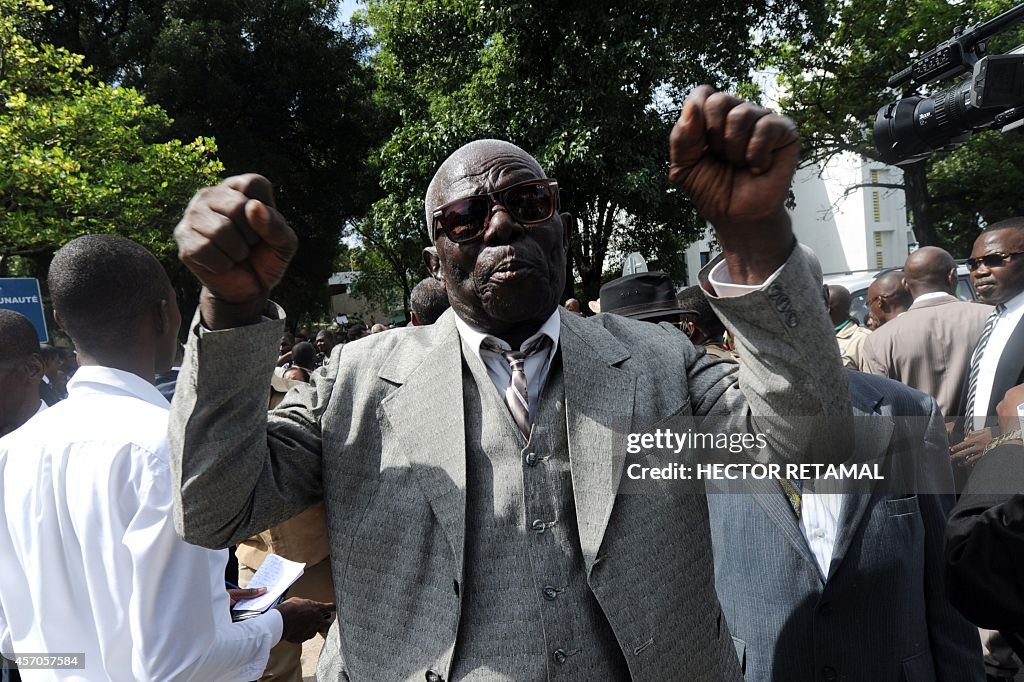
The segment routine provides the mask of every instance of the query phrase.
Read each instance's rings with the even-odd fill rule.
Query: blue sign
[[[43,303],[38,280],[33,278],[0,278],[0,308],[12,310],[21,314],[28,318],[35,327],[41,343],[49,343],[45,321]]]

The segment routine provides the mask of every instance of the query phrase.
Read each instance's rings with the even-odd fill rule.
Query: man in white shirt
[[[69,384],[69,397],[0,442],[0,506],[7,523],[0,530],[0,650],[9,658],[27,654],[70,655],[75,669],[34,670],[21,666],[24,679],[125,680],[253,680],[262,672],[270,647],[283,637],[296,642],[311,637],[330,615],[330,606],[294,599],[254,619],[232,624],[223,578],[226,554],[186,544],[174,532],[172,509],[173,476],[169,467],[166,431],[169,405],[151,383],[157,367],[166,366],[173,353],[180,317],[172,288],[160,264],[141,246],[121,237],[101,235],[77,238],[57,252],[50,267],[49,283],[56,319],[75,342],[81,367]]]
[[[40,377],[44,374],[37,335],[34,327],[28,319],[15,311],[0,308],[0,436],[10,433],[46,407],[39,394]]]

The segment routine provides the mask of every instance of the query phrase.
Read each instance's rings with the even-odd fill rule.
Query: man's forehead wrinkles
[[[543,178],[543,174],[537,166],[529,160],[516,155],[495,155],[483,160],[479,160],[475,163],[469,164],[464,168],[460,178],[456,178],[455,184],[474,187],[479,192],[488,191],[498,184],[505,175],[512,173],[522,173],[526,172]]]

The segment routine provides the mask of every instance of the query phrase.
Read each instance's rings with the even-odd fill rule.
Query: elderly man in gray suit
[[[317,669],[320,680],[533,680],[538,679],[739,680],[739,665],[714,589],[706,498],[619,494],[612,427],[637,417],[722,413],[759,418],[780,414],[849,417],[847,390],[819,292],[795,242],[784,203],[798,156],[798,137],[793,122],[705,86],[692,92],[670,137],[670,178],[715,226],[725,256],[705,273],[705,288],[717,287],[716,308],[746,353],[743,367],[711,360],[678,331],[609,315],[584,319],[559,309],[572,218],[557,212],[557,185],[528,153],[508,143],[485,139],[460,148],[440,166],[426,194],[426,217],[433,245],[424,252],[429,269],[446,287],[453,308],[431,326],[401,329],[344,346],[306,388],[295,389],[268,418],[260,399],[274,362],[284,312],[267,301],[297,247],[294,234],[274,208],[269,182],[257,176],[241,176],[197,194],[176,231],[181,259],[204,284],[199,317],[193,324],[171,427],[180,486],[176,522],[187,541],[221,547],[270,527],[323,499],[326,503],[338,613]],[[814,449],[807,431],[781,428],[774,431],[776,450],[798,460]],[[841,459],[841,448],[821,447],[817,451]]]

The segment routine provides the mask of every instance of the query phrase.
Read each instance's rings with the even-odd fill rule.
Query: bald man
[[[845,287],[838,285],[828,285],[827,306],[830,318],[834,326],[835,336],[838,343],[842,360],[844,366],[853,369],[863,370],[862,350],[863,344],[870,335],[870,331],[859,326],[856,321],[850,315],[852,300],[851,294]]]
[[[326,506],[339,611],[317,666],[319,680],[463,682],[473,680],[743,680],[733,641],[715,592],[707,504],[702,495],[620,495],[613,473],[613,424],[636,417],[703,414],[847,416],[851,411],[845,374],[835,353],[826,350],[831,333],[815,279],[796,244],[784,203],[799,153],[793,122],[703,86],[690,95],[670,141],[670,179],[716,229],[724,254],[702,276],[723,320],[752,352],[744,366],[711,361],[677,329],[606,314],[584,319],[560,308],[574,218],[559,211],[558,185],[528,152],[507,142],[480,139],[457,150],[440,166],[425,194],[425,215],[431,243],[423,257],[433,277],[444,283],[452,307],[433,325],[399,329],[348,345],[268,416],[261,400],[284,313],[267,300],[298,246],[295,234],[273,207],[271,184],[258,176],[239,176],[196,196],[176,230],[182,260],[204,284],[199,324],[193,325],[172,433],[181,480],[176,518],[189,541],[219,547],[257,532],[322,499]],[[801,460],[814,450],[839,461],[847,454],[813,446],[808,432],[790,427],[778,452]]]
[[[914,302],[905,313],[891,320],[870,336],[864,346],[865,371],[891,378],[929,394],[936,399],[944,416],[960,415],[962,386],[973,348],[992,309],[986,305],[961,301],[954,294],[957,284],[956,264],[949,252],[937,247],[924,247],[909,255],[904,266],[902,279]]]
[[[894,270],[879,274],[869,287],[867,293],[867,304],[870,314],[877,319],[879,327],[901,315],[907,311],[913,302],[913,298],[903,282],[903,272],[899,270]]]

